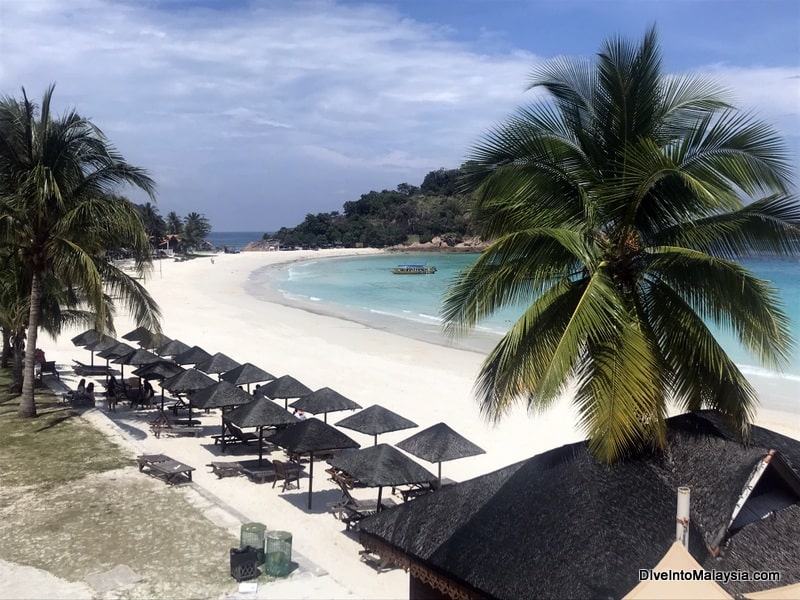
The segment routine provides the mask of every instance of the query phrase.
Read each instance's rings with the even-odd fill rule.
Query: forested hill
[[[325,247],[338,246],[353,247],[359,244],[371,247],[382,247],[415,242],[427,243],[436,236],[450,246],[472,236],[469,197],[458,192],[461,169],[440,169],[428,173],[419,187],[404,183],[398,185],[396,190],[371,191],[361,196],[359,200],[345,202],[342,213],[336,211],[328,213],[308,214],[302,223],[293,228],[282,228],[273,235],[265,234],[264,239],[275,239],[283,246]]]

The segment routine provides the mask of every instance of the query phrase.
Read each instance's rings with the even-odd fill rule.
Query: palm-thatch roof
[[[173,393],[187,393],[201,389],[217,383],[207,375],[195,369],[188,369],[162,381],[161,387],[168,390]]]
[[[356,452],[345,453],[327,461],[330,465],[356,478],[361,483],[368,487],[391,486],[419,483],[429,483],[437,480],[434,475],[406,455],[389,444],[382,443],[377,445],[361,449]]]
[[[96,352],[101,358],[110,359],[116,359],[120,357],[128,355],[135,351],[133,347],[123,342],[117,342]]]
[[[192,364],[196,364],[211,358],[211,355],[203,349],[196,345],[174,357],[174,361],[179,365]]]
[[[337,422],[336,425],[357,431],[365,434],[374,436],[374,442],[377,446],[377,435],[409,428],[417,427],[418,425],[412,421],[394,412],[379,405],[373,405]]]
[[[303,396],[288,405],[294,408],[312,414],[324,414],[326,422],[328,412],[360,409],[361,405],[351,400],[340,393],[328,387],[324,387]]]
[[[442,422],[425,429],[398,443],[397,447],[429,462],[435,463],[453,460],[485,453],[483,449],[465,438],[456,432],[446,424]]]
[[[638,584],[638,569],[655,567],[675,539],[676,487],[689,485],[692,497],[689,553],[707,570],[781,570],[781,585],[800,581],[800,441],[754,426],[747,446],[725,427],[717,413],[702,411],[669,418],[666,451],[637,456],[606,467],[595,462],[584,443],[567,445],[463,483],[449,486],[361,521],[360,538],[366,547],[392,553],[396,560],[479,595],[500,598],[622,597]],[[748,482],[767,456],[768,466],[753,490],[740,514],[769,510],[772,515],[729,528],[737,502],[749,493]],[[722,585],[733,595],[774,587],[773,582],[731,581]]]
[[[231,383],[235,385],[240,385],[271,380],[275,378],[274,376],[262,369],[251,363],[247,362],[220,374],[220,379]]]
[[[157,363],[164,360],[160,357],[147,350],[140,348],[123,355],[115,357],[112,362],[129,365],[141,365]]]
[[[240,366],[240,363],[234,360],[223,353],[217,352],[208,359],[196,364],[195,368],[206,373],[211,374],[224,373]]]
[[[140,326],[122,336],[123,339],[137,342],[148,339],[152,336],[152,332],[148,329],[144,327]]]
[[[281,430],[270,436],[267,440],[286,449],[292,453],[303,454],[328,450],[351,448],[357,448],[361,445],[345,434],[315,418],[299,421],[293,417],[294,421],[290,426]]]
[[[189,345],[177,339],[173,339],[158,347],[157,354],[164,356],[177,356],[191,349]]]
[[[205,409],[237,406],[250,403],[254,398],[249,394],[229,382],[221,381],[214,384],[190,393],[190,401],[193,406]]]
[[[112,347],[121,342],[112,337],[107,335],[103,335],[103,336],[95,341],[85,344],[84,347],[87,351],[88,350],[95,352],[99,352],[107,349]]]
[[[83,346],[100,340],[103,334],[95,329],[89,329],[71,338],[71,342],[76,346]]]
[[[161,347],[172,341],[169,337],[162,333],[150,333],[146,336],[139,340],[140,347],[148,349],[156,349]]]
[[[240,428],[274,426],[292,424],[296,423],[297,419],[290,413],[273,402],[266,398],[257,398],[250,402],[245,404],[227,413],[223,414],[223,421],[230,422]]]
[[[184,371],[184,368],[170,361],[162,360],[157,362],[146,364],[133,371],[134,375],[147,379],[165,379],[176,375]]]
[[[311,393],[313,391],[291,375],[285,375],[277,378],[272,378],[273,380],[263,386],[258,390],[258,394],[274,399],[278,398],[282,399],[293,398],[299,398]]]

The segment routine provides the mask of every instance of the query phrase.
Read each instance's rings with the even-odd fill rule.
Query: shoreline
[[[478,330],[454,340],[447,337],[438,326],[418,320],[404,318],[382,313],[359,311],[328,303],[312,301],[302,297],[288,295],[276,288],[277,280],[273,275],[299,263],[318,260],[332,260],[354,256],[347,254],[324,257],[314,256],[298,258],[259,267],[250,274],[245,285],[246,291],[258,300],[304,311],[319,316],[349,321],[377,331],[447,348],[473,352],[484,358],[501,339],[502,334]],[[787,417],[788,425],[792,430],[800,430],[800,403],[796,399],[796,390],[800,382],[800,375],[769,371],[757,366],[738,364],[739,369],[758,392],[760,400],[757,410],[771,414],[782,413]],[[769,420],[779,432],[783,420],[773,417]],[[379,254],[386,251],[376,250],[367,254]],[[675,409],[669,414],[678,414]]]

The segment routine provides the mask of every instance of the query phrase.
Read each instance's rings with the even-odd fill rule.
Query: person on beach
[[[252,394],[254,397],[258,397],[259,396],[258,392],[260,388],[260,384],[256,384],[256,385],[252,393]]]
[[[154,394],[154,389],[150,381],[145,379],[143,384],[140,389],[139,400],[139,405],[143,408],[147,406],[151,405]]]
[[[84,397],[88,406],[94,406],[95,402],[95,396],[94,389],[95,385],[94,382],[90,382],[85,389]]]
[[[85,378],[82,378],[79,383],[76,390],[75,395],[77,397],[83,397],[86,393],[86,382]]]
[[[109,411],[115,411],[117,403],[117,393],[119,386],[114,376],[110,374],[108,382],[106,386],[106,394],[107,406]]]

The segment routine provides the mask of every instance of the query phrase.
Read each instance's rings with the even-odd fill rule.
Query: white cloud
[[[215,11],[103,0],[37,0],[30,2],[4,2],[0,30],[0,90],[15,95],[23,84],[34,98],[52,81],[56,81],[56,107],[75,107],[98,123],[131,162],[148,168],[160,182],[162,213],[185,205],[207,214],[218,229],[267,229],[296,223],[307,212],[340,209],[343,193],[355,198],[373,186],[392,187],[403,181],[419,184],[427,170],[458,165],[477,136],[534,95],[523,88],[537,55],[525,48],[495,53],[454,41],[450,29],[414,21],[387,7],[326,2],[253,4],[247,8]],[[779,121],[787,134],[799,134],[796,71],[706,67],[734,88],[743,104],[755,106],[764,117]],[[230,205],[218,206],[218,189],[228,189],[232,197],[261,196],[270,207],[269,212],[232,221]],[[347,179],[338,180],[337,169],[347,171]],[[483,40],[500,36],[484,30]]]

